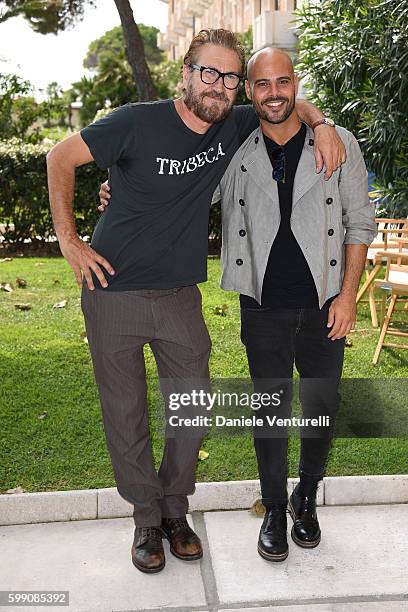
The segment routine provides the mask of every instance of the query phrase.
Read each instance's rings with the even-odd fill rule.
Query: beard
[[[194,89],[191,82],[189,82],[184,95],[184,101],[187,108],[195,114],[198,118],[207,123],[216,123],[224,120],[231,110],[234,100],[229,99],[225,94],[212,90],[207,90],[198,94]],[[208,106],[204,101],[205,96],[214,101]],[[221,107],[217,100],[222,102]]]
[[[261,103],[253,101],[253,105],[257,114],[259,118],[267,121],[272,124],[278,124],[283,122],[287,120],[292,113],[295,106],[295,94],[290,98],[267,98]],[[279,101],[286,102],[286,106],[284,106],[282,111],[279,113],[268,108],[264,106],[266,103],[275,102]]]

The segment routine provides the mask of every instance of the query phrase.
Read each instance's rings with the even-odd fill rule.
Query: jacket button
[[[245,205],[245,201],[243,199],[239,199],[239,203],[242,207],[243,206]]]
[[[326,204],[330,205],[331,203],[332,205],[333,199],[330,197],[326,199]]]
[[[241,170],[244,172],[248,171],[247,170],[244,165],[241,165]]]
[[[243,260],[241,259],[237,259],[236,262],[237,265],[240,266],[243,264]]]
[[[333,258],[330,262],[331,267],[332,266],[335,266],[337,263],[338,262],[334,259]]]
[[[312,146],[314,145],[314,140],[313,139],[309,139],[309,145]]]
[[[259,140],[259,139],[258,135],[255,139],[255,144],[258,144]]]
[[[243,237],[246,235],[246,231],[242,229],[240,231],[239,229],[239,234],[242,238]]]
[[[328,231],[328,235],[331,236],[334,234],[334,230],[333,229],[329,229]]]

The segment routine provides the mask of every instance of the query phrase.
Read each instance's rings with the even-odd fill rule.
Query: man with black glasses
[[[366,167],[357,142],[353,135],[343,128],[336,128],[346,146],[347,160],[327,181],[315,173],[313,152],[314,136],[312,130],[302,122],[295,108],[298,80],[289,56],[279,49],[267,48],[255,54],[248,63],[246,91],[260,120],[260,125],[239,148],[220,183],[223,230],[222,260],[223,264],[222,288],[240,292],[241,316],[241,337],[246,349],[250,372],[256,392],[280,393],[281,402],[277,408],[261,408],[256,414],[264,423],[254,428],[254,441],[261,483],[262,499],[266,512],[258,540],[258,553],[267,560],[280,562],[288,556],[286,509],[287,505],[287,452],[288,440],[285,429],[276,424],[276,417],[289,418],[291,413],[293,367],[295,363],[300,377],[300,398],[304,417],[312,420],[301,428],[300,480],[289,500],[289,510],[294,522],[291,534],[295,543],[305,549],[319,545],[321,534],[316,512],[316,495],[318,483],[323,477],[332,438],[335,417],[339,403],[338,386],[342,372],[345,336],[355,323],[356,296],[368,246],[376,235],[373,206],[369,203]]]
[[[119,494],[134,505],[135,534],[132,549],[132,561],[140,571],[152,573],[162,570],[165,564],[162,535],[169,539],[171,552],[180,559],[190,561],[202,557],[201,541],[187,523],[188,497],[195,489],[195,469],[201,438],[167,439],[159,472],[155,471],[149,437],[143,345],[149,344],[154,354],[161,383],[189,379],[208,381],[208,362],[211,344],[201,311],[201,295],[196,283],[206,281],[207,239],[209,209],[212,195],[234,153],[259,122],[251,107],[233,108],[237,88],[244,71],[244,52],[233,33],[220,29],[202,31],[193,40],[185,57],[183,69],[184,94],[180,99],[126,105],[55,146],[47,156],[51,209],[61,249],[82,288],[82,306],[101,404],[107,443]],[[96,226],[90,247],[77,237],[72,210],[75,168],[93,160],[102,168],[109,169],[112,198],[111,204]],[[327,179],[343,159],[344,147],[331,127],[318,127],[316,134],[321,144],[316,149],[318,171],[324,158]],[[311,105],[303,102],[303,118],[311,123],[323,115]]]

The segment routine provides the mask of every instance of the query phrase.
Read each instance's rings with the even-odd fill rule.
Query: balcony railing
[[[173,29],[175,33],[183,37],[186,35],[186,28],[180,23],[178,22],[174,25]]]
[[[193,16],[188,14],[184,14],[179,18],[179,22],[184,26],[188,28],[193,28],[194,24],[194,18]]]
[[[294,17],[291,12],[271,11],[265,11],[254,19],[254,49],[257,50],[269,45],[285,49],[292,50],[296,47],[297,39],[295,31],[296,27]]]
[[[167,37],[167,34],[162,32],[158,32],[157,37],[157,45],[160,49],[165,50],[169,50],[171,45]]]

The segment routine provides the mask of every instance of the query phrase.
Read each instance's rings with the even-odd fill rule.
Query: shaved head
[[[256,77],[256,75],[259,70],[261,71],[265,64],[271,64],[278,67],[281,72],[285,74],[292,75],[294,74],[293,62],[289,55],[281,49],[272,47],[267,47],[254,53],[248,62],[247,69],[247,78],[251,83]]]
[[[293,63],[289,55],[281,49],[271,47],[267,47],[253,54],[248,63],[245,86],[247,97],[251,100],[260,120],[273,124],[283,123],[291,117],[294,111],[296,97],[298,89],[298,77],[294,73]]]

